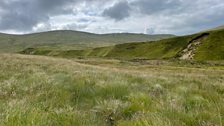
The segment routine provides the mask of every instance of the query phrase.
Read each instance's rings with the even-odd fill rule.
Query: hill
[[[167,39],[151,42],[130,43],[120,44],[113,46],[103,47],[90,49],[80,50],[72,50],[66,51],[45,49],[31,48],[24,50],[22,53],[28,54],[43,55],[55,56],[71,58],[74,57],[104,57],[108,58],[131,59],[171,59],[176,58],[183,59],[206,60],[224,60],[224,30],[213,30],[215,31],[210,31],[187,36],[175,37]]]
[[[83,49],[96,47],[109,46],[117,44],[133,42],[152,41],[157,40],[161,40],[161,39],[173,37],[173,35],[157,35],[135,34],[128,33],[112,34],[95,34],[83,32],[75,31],[49,31],[51,32],[46,32],[30,34],[22,35],[18,35],[0,34],[0,52],[16,52],[24,50],[26,48],[34,47],[37,48],[37,47],[45,49],[60,50],[66,50]]]

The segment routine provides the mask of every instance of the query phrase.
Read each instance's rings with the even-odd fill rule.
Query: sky
[[[15,34],[23,34],[54,30],[75,30],[96,33],[100,34],[109,33],[127,33],[125,32],[134,33],[157,34],[172,34],[181,35],[190,34],[201,31],[205,29],[215,27],[220,25],[224,25],[224,0],[0,0],[0,32]]]

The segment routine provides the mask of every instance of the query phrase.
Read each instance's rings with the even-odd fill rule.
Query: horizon
[[[136,32],[137,33],[133,32],[119,32],[103,33],[97,33],[85,31],[72,30],[68,30],[64,29],[66,30],[60,29],[62,30],[58,29],[60,30],[52,30],[40,31],[25,33],[12,33],[0,32],[0,34],[15,35],[24,35],[37,34],[41,33],[54,32],[66,31],[77,32],[86,33],[100,35],[115,34],[135,34],[150,35],[170,35],[179,36],[183,36],[195,34],[201,32],[211,29],[216,28],[220,26],[222,26],[224,25],[219,25],[219,26],[211,27],[206,29],[202,29],[193,33],[179,35],[175,34],[163,33],[159,34],[161,33],[155,34],[156,33],[149,34],[142,32],[143,33],[138,32],[140,33]]]
[[[112,0],[108,1],[104,0],[57,0],[52,2],[52,0],[16,0],[12,1],[8,0],[2,0],[0,3],[0,33],[20,35],[52,31],[64,30],[68,30],[85,32],[97,34],[125,33],[146,34],[162,34],[185,35],[193,34],[201,31],[223,25],[224,17],[222,13],[224,10],[224,1],[220,0],[191,0],[187,1],[179,0]]]
[[[137,33],[131,32],[118,32],[104,33],[97,33],[84,31],[72,30],[65,30],[61,29],[63,30],[53,30],[41,31],[26,33],[10,33],[0,32],[0,34],[16,35],[22,35],[37,34],[41,33],[54,32],[67,31],[76,32],[85,33],[89,34],[87,33],[92,34],[100,35],[115,34],[138,34],[142,35],[140,34],[145,35],[164,35],[162,34],[153,34],[139,33],[135,32]],[[163,34],[166,35],[176,35],[174,34]]]

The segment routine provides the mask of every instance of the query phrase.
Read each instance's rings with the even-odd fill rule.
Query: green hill
[[[23,51],[23,53],[30,54],[55,56],[72,58],[70,57],[104,57],[108,58],[131,59],[171,59],[176,58],[183,59],[206,60],[224,60],[224,30],[216,30],[187,36],[178,37],[152,42],[130,43],[120,44],[113,46],[103,47],[90,49],[80,50],[73,50],[65,51],[45,49],[45,50],[38,48],[30,48]]]
[[[96,47],[109,46],[117,44],[133,42],[152,41],[173,37],[173,35],[156,35],[134,34],[127,33],[113,34],[95,34],[83,32],[73,31],[49,31],[51,32],[46,32],[38,33],[23,35],[18,35],[0,34],[0,52],[16,52],[24,50],[26,48],[37,47],[45,49],[58,50],[66,50],[83,49]]]

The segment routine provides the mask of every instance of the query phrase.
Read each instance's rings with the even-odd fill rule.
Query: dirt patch
[[[194,59],[195,52],[197,48],[201,45],[203,40],[207,38],[209,35],[209,33],[204,33],[194,38],[190,41],[189,40],[189,45],[185,49],[181,51],[180,55],[180,59],[190,60]]]

